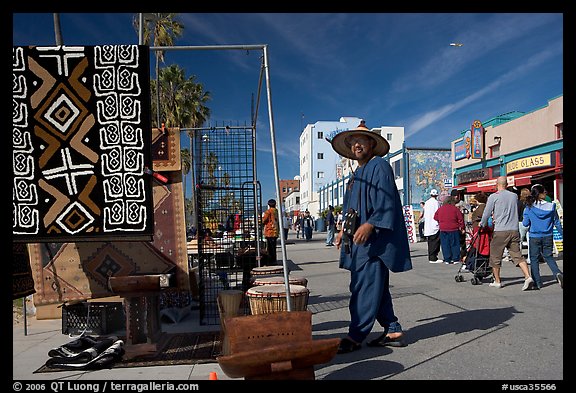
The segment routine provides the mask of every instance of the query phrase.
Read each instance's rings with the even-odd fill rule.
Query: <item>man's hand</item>
[[[341,231],[337,233],[335,240],[335,245],[339,251],[342,241],[343,231]]]
[[[356,232],[353,238],[353,242],[356,244],[361,244],[365,243],[368,239],[374,228],[374,226],[367,222],[363,224],[356,230]]]

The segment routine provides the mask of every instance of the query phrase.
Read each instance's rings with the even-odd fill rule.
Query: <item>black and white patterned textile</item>
[[[13,240],[18,242],[57,242],[95,240],[150,240],[153,233],[153,207],[151,179],[145,172],[146,167],[152,168],[151,147],[150,88],[149,47],[134,45],[105,45],[98,46],[13,47]]]

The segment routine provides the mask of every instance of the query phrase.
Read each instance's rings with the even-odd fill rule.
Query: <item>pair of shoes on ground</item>
[[[334,246],[334,244],[332,243],[328,244],[325,245],[327,246]]]
[[[433,264],[442,263],[445,261],[439,259],[439,260],[434,261],[430,260],[429,259],[429,263]]]
[[[563,289],[563,275],[562,273],[558,273],[556,276],[556,278],[562,289]]]
[[[494,281],[489,284],[490,287],[501,288],[504,286],[501,284],[503,283]]]
[[[388,336],[388,332],[385,332],[377,338],[371,341],[367,342],[367,346],[372,347],[383,347],[387,346],[394,347],[405,347],[407,344],[403,340],[404,335],[402,333],[399,337],[392,338]],[[362,344],[354,342],[347,337],[346,337],[341,340],[337,353],[340,354],[353,352],[361,349]]]

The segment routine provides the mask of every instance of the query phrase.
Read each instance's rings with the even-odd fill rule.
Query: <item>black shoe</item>
[[[386,346],[397,347],[405,347],[406,345],[402,340],[403,336],[396,338],[393,339],[387,336],[387,332],[385,332],[379,337],[378,338],[367,343],[367,346],[374,347],[382,347]]]
[[[361,349],[361,344],[356,343],[347,338],[345,338],[341,340],[337,353],[339,354],[348,353]]]
[[[562,290],[563,288],[563,275],[562,273],[558,273],[556,276],[558,282],[561,286]]]

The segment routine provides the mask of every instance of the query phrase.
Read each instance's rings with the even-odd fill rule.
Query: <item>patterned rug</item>
[[[112,364],[110,368],[142,367],[159,366],[184,365],[188,365],[208,363],[217,363],[216,357],[220,355],[221,348],[220,331],[213,331],[211,332],[179,333],[177,334],[165,334],[159,345],[160,350],[154,355],[138,358],[126,359]],[[66,369],[49,368],[44,365],[33,373],[48,373],[62,371],[71,371]]]
[[[143,175],[152,164],[150,149],[151,142],[149,49],[145,46],[129,45],[106,45],[102,46],[85,46],[13,47],[13,242],[57,242],[135,240],[151,240],[154,230],[151,178]]]
[[[114,296],[108,287],[108,277],[144,274],[176,273],[176,289],[187,291],[189,287],[188,262],[185,234],[184,201],[181,172],[162,172],[170,181],[166,184],[154,183],[153,190],[155,231],[153,242],[135,242],[129,241],[105,242],[49,243],[28,243],[30,262],[36,293],[34,297],[34,305],[60,304],[71,301],[79,301]]]

